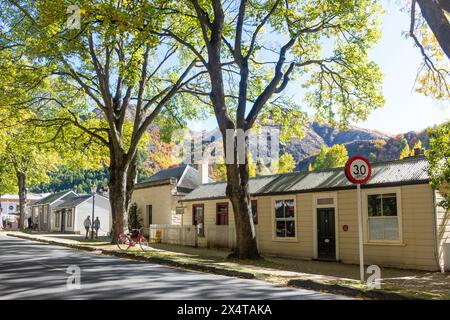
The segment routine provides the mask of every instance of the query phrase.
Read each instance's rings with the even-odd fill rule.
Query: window
[[[148,222],[147,226],[150,226],[152,223],[152,205],[147,205],[146,208],[147,218],[147,222]]]
[[[396,193],[388,193],[384,194],[376,194],[368,195],[367,201],[368,201],[368,240],[379,241],[381,240],[392,241],[400,240],[399,233],[399,225],[397,201],[397,197]]]
[[[197,226],[197,230],[198,236],[203,237],[204,237],[204,205],[202,204],[194,204],[193,207],[193,225]]]
[[[296,236],[295,229],[295,213],[294,200],[291,199],[287,200],[275,200],[275,218],[276,238],[293,238]]]
[[[258,220],[257,207],[257,200],[251,200],[251,209],[253,218],[253,222],[255,225],[258,224]]]
[[[66,213],[67,223],[66,221],[66,226],[70,228],[71,226],[72,228],[72,219],[73,217],[72,213],[72,209],[68,209]]]
[[[47,223],[48,219],[48,208],[49,207],[45,206],[43,208],[43,223]]]
[[[216,206],[216,225],[228,225],[228,203],[217,203]]]
[[[60,212],[56,212],[58,213],[55,213],[55,227],[60,227],[60,221],[61,215],[60,217]]]

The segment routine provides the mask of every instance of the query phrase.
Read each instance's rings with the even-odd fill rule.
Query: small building
[[[0,196],[0,228],[14,229],[18,228],[18,226],[20,215],[20,211],[19,198],[18,194],[4,194]],[[31,193],[27,193],[26,205],[30,206],[29,205],[43,198],[45,196],[43,195]]]
[[[92,216],[92,203],[93,199],[92,195],[79,195],[72,191],[65,191],[52,194],[34,203],[30,206],[30,210],[33,223],[35,225],[34,230],[51,232],[70,233],[84,233],[85,231],[83,223],[87,216]],[[101,223],[101,227],[99,231],[99,235],[107,235],[110,231],[112,223],[109,200],[105,197],[96,193],[94,201],[94,216],[99,218]]]
[[[183,215],[178,213],[176,209],[179,201],[187,194],[193,190],[203,182],[208,182],[207,166],[203,166],[200,172],[188,164],[159,171],[143,182],[136,183],[131,203],[136,203],[139,210],[142,216],[143,224],[147,233],[150,224],[162,224],[181,225]]]
[[[300,172],[253,178],[249,182],[258,246],[263,255],[282,257],[339,261],[346,263],[359,263],[357,202],[356,187],[347,180],[343,167],[324,171]],[[363,230],[365,263],[388,267],[428,270],[450,270],[450,213],[438,206],[440,195],[429,186],[428,163],[425,157],[418,156],[396,161],[373,163],[371,180],[362,186]],[[235,243],[234,216],[231,204],[225,195],[226,182],[201,184],[181,201],[186,210],[182,220],[184,225],[196,225],[198,236],[198,245],[208,247],[220,246],[233,247]]]
[[[51,231],[51,226],[54,222],[54,208],[61,203],[65,201],[71,200],[72,198],[77,197],[76,193],[72,191],[64,191],[51,194],[35,202],[29,206],[33,226],[33,230],[44,231]]]
[[[89,216],[92,221],[93,203],[93,196],[89,194],[87,195],[81,195],[65,200],[53,207],[53,222],[51,226],[51,231],[53,232],[85,234],[84,220]],[[100,222],[99,236],[105,236],[110,234],[112,222],[109,199],[102,195],[96,193],[94,201],[94,219],[99,218]]]

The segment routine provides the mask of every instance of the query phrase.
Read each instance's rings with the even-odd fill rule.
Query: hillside
[[[393,135],[374,130],[367,129],[351,126],[345,131],[333,128],[328,124],[309,123],[307,129],[305,136],[302,140],[294,139],[286,144],[284,150],[292,154],[298,163],[296,170],[301,171],[307,170],[308,164],[312,162],[319,151],[322,145],[331,146],[337,144],[344,144],[350,156],[361,155],[366,157],[372,162],[398,159],[401,151],[403,147],[401,142],[404,137],[411,148],[419,139],[427,149],[429,141],[425,130],[418,132],[410,132],[402,134]]]
[[[309,122],[306,126],[304,137],[300,140],[295,138],[285,144],[280,146],[280,153],[288,152],[292,154],[297,163],[296,171],[302,171],[307,170],[308,164],[312,162],[319,151],[322,145],[331,146],[338,144],[344,144],[350,156],[361,155],[366,157],[372,162],[398,159],[401,151],[403,149],[402,140],[404,137],[411,148],[420,139],[424,147],[428,147],[428,140],[426,131],[402,133],[394,135],[374,130],[351,126],[346,130],[341,130],[334,128],[330,125],[313,122]],[[202,133],[206,145],[213,144],[216,148],[221,149],[220,140],[220,134],[217,130]],[[215,136],[214,142],[210,143],[212,136]]]
[[[328,124],[308,123],[306,128],[304,137],[300,140],[294,139],[284,146],[280,146],[280,153],[288,152],[292,154],[297,163],[296,171],[306,171],[309,163],[313,162],[322,145],[331,146],[335,144],[344,144],[350,156],[361,155],[366,157],[373,162],[398,159],[402,148],[402,139],[405,138],[411,148],[420,139],[426,149],[430,144],[425,130],[418,132],[409,132],[402,134],[393,135],[373,130],[366,129],[354,126],[350,127],[346,131],[333,128]],[[61,166],[57,171],[50,173],[50,182],[31,187],[30,190],[34,192],[50,192],[66,190],[76,190],[80,192],[89,192],[94,178],[101,188],[107,186],[108,173],[106,169],[97,171],[87,170],[71,171]],[[158,128],[152,127],[149,131],[151,137],[147,155],[140,156],[139,175],[139,181],[145,179],[152,174],[162,169],[176,165],[181,160],[173,154],[175,144],[161,141]],[[218,150],[222,150],[220,133],[217,129],[207,132],[202,132],[204,145],[213,145]]]

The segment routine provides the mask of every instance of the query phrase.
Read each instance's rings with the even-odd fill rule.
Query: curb
[[[197,264],[178,262],[173,260],[156,257],[148,257],[130,252],[130,253],[111,250],[66,243],[62,243],[57,241],[19,235],[6,233],[8,234],[5,235],[22,239],[34,241],[76,249],[80,250],[93,252],[94,251],[100,252],[105,255],[131,259],[138,261],[147,262],[179,268],[221,275],[246,279],[256,279],[255,275],[253,273],[234,270],[225,269],[212,266]]]
[[[365,290],[346,286],[337,284],[328,284],[307,279],[292,279],[294,280],[289,280],[287,285],[293,287],[306,289],[320,291],[324,291],[330,293],[343,295],[353,297],[372,299],[379,300],[425,300],[425,299],[414,297],[409,297],[398,293],[381,290],[377,289],[373,290]]]

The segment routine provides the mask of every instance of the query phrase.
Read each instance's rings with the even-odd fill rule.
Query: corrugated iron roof
[[[32,204],[33,206],[40,205],[50,204],[67,194],[73,192],[71,191],[61,191],[63,192],[59,192],[48,195],[48,196],[37,201]]]
[[[172,183],[177,183],[177,187],[179,192],[186,193],[191,191],[197,187],[200,183],[199,178],[199,174],[198,170],[189,165],[182,165],[175,167],[171,168],[162,170],[156,173],[149,178],[136,184],[135,187],[136,189],[149,187]],[[212,182],[214,180],[208,179]]]
[[[183,200],[211,198],[221,198],[225,197],[226,189],[226,182],[216,182],[214,183],[202,184],[188,194],[186,196]],[[261,176],[249,179],[249,190],[251,194],[256,193],[260,189],[271,181],[277,178],[280,175],[273,175],[269,176]]]
[[[336,168],[327,170],[308,172],[296,172],[276,175],[251,178],[249,182],[250,194],[255,195],[264,195],[271,194],[329,190],[346,188],[350,188],[353,184],[348,181],[344,172],[344,168]],[[364,185],[367,186],[405,184],[428,183],[429,179],[428,172],[428,162],[425,157],[421,156],[407,158],[400,160],[372,163],[372,174],[371,179]],[[213,198],[225,198],[226,181],[201,185],[186,196],[184,200],[210,199]]]
[[[92,197],[93,196],[88,194],[86,195],[81,195],[70,199],[66,201],[64,201],[56,206],[55,209],[68,208],[73,208],[77,206],[82,203],[88,199]]]
[[[179,180],[183,174],[187,166],[188,165],[181,165],[183,166],[179,166],[162,170],[156,173],[147,179],[139,183],[140,184],[144,184],[144,183],[157,181],[166,180],[171,178],[175,178]]]

